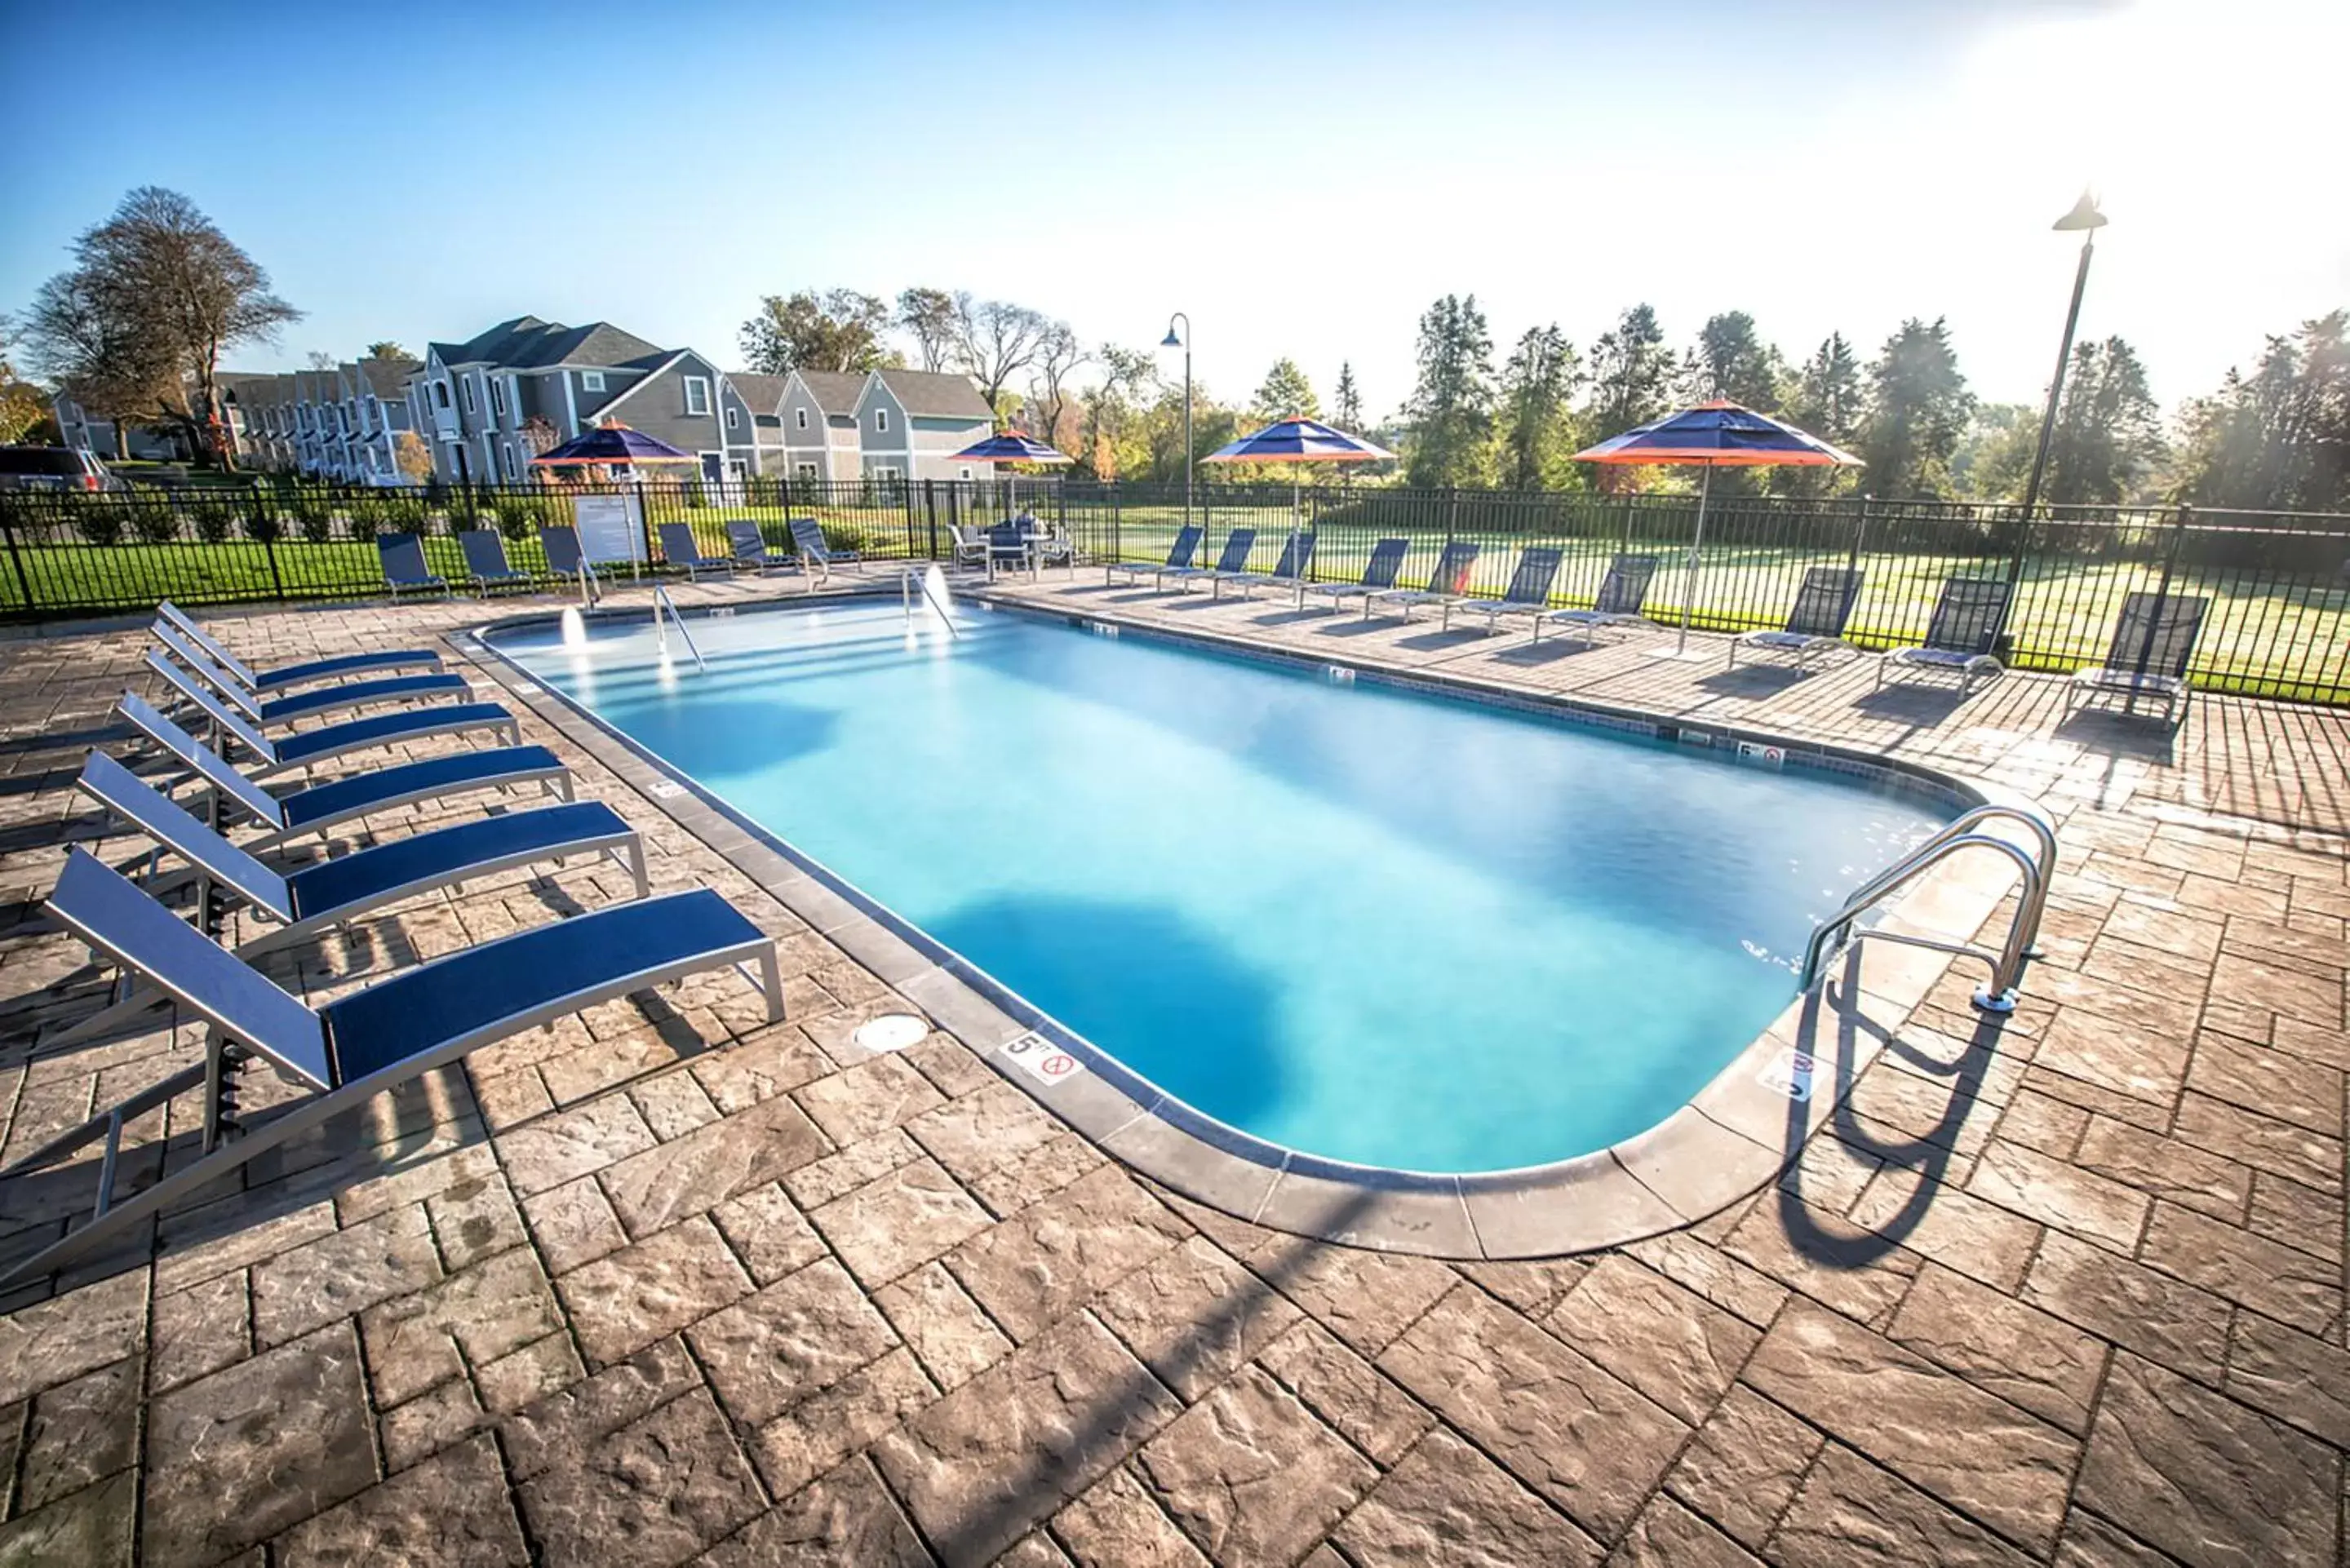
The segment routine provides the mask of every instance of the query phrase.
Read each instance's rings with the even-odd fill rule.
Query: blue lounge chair
[[[495,528],[468,529],[457,536],[468,569],[467,586],[485,597],[497,587],[529,587],[530,576],[513,568],[506,555],[503,536]]]
[[[1273,570],[1269,573],[1244,571],[1234,573],[1216,572],[1213,576],[1213,597],[1220,597],[1222,587],[1230,582],[1241,589],[1243,599],[1252,597],[1254,587],[1261,586],[1295,589],[1301,587],[1315,549],[1315,536],[1311,531],[1299,529],[1292,531]]]
[[[693,974],[756,961],[770,1020],[783,1018],[783,994],[775,942],[716,893],[702,888],[599,910],[451,953],[339,997],[315,1011],[213,942],[84,851],[72,851],[47,908],[69,931],[207,1024],[204,1057],[26,1155],[0,1174],[4,1179],[47,1167],[88,1144],[104,1141],[93,1217],[9,1269],[0,1289],[43,1277],[112,1241],[328,1119],[496,1041],[608,1001]],[[118,1201],[114,1189],[121,1128],[147,1111],[195,1090],[203,1094],[200,1158],[173,1163],[162,1179]],[[238,1073],[259,1056],[308,1093],[247,1123],[239,1116]]]
[[[1569,627],[1582,633],[1586,642],[1597,631],[1638,628],[1648,624],[1642,613],[1646,594],[1659,566],[1659,557],[1653,555],[1617,555],[1612,561],[1592,607],[1552,610],[1534,618],[1534,640],[1538,642],[1544,625]]]
[[[2137,700],[2151,697],[2162,700],[2166,722],[2175,728],[2184,716],[2191,694],[2188,673],[2210,603],[2207,597],[2135,592],[2126,597],[2105,663],[2075,672],[2068,685],[2065,717],[2071,718],[2078,706],[2104,698],[2122,698],[2133,711]]]
[[[1203,530],[1200,524],[1185,524],[1179,530],[1162,563],[1107,562],[1105,566],[1105,586],[1110,586],[1118,575],[1123,574],[1130,585],[1139,583],[1145,575],[1150,576],[1154,592],[1163,573],[1190,569],[1203,535]]]
[[[1837,650],[1853,652],[1843,633],[1860,593],[1864,574],[1857,569],[1823,566],[1808,569],[1783,629],[1748,631],[1732,640],[1728,663],[1734,669],[1740,649],[1789,659],[1802,674],[1809,674],[1813,659]]]
[[[1210,568],[1195,566],[1162,568],[1157,576],[1161,591],[1168,580],[1174,580],[1180,592],[1189,593],[1187,584],[1192,580],[1214,580],[1222,576],[1239,576],[1246,571],[1249,557],[1253,552],[1257,531],[1250,526],[1232,530],[1228,535],[1215,566]]]
[[[464,750],[351,775],[276,797],[140,697],[126,691],[116,708],[141,734],[208,785],[212,797],[211,825],[218,830],[229,807],[255,823],[262,832],[241,846],[249,853],[265,853],[306,836],[324,833],[372,813],[479,792],[532,784],[567,802],[576,798],[568,769],[548,748],[536,745]]]
[[[508,745],[520,744],[519,723],[508,711],[495,703],[477,702],[429,706],[369,716],[269,739],[214,695],[158,653],[149,653],[146,662],[174,691],[210,722],[213,747],[224,752],[232,740],[256,759],[258,766],[247,765],[248,775],[260,779],[293,767],[309,767],[348,753],[437,736],[487,731],[502,732]]]
[[[325,926],[345,923],[386,905],[509,869],[581,855],[611,856],[630,866],[638,898],[650,894],[649,872],[639,834],[603,802],[577,802],[481,817],[315,862],[283,876],[213,830],[104,752],[91,752],[78,781],[78,787],[156,845],[195,868],[271,923],[270,928],[236,950],[248,958],[305,939]]]
[[[1425,589],[1392,588],[1366,597],[1363,619],[1369,620],[1374,607],[1396,609],[1408,623],[1413,607],[1423,605],[1448,605],[1451,600],[1464,597],[1470,575],[1481,548],[1475,542],[1456,539],[1446,545]]]
[[[734,519],[726,524],[733,566],[741,568],[763,572],[796,570],[799,565],[792,556],[774,550],[769,545],[759,524],[752,519]]]
[[[697,580],[704,572],[732,576],[733,568],[732,560],[707,556],[702,554],[690,524],[682,523],[665,523],[659,525],[658,532],[664,561],[667,566],[686,571],[690,580]]]
[[[1358,596],[1366,598],[1392,589],[1400,568],[1409,552],[1409,540],[1399,537],[1388,537],[1376,542],[1359,580],[1350,583],[1302,584],[1299,592],[1300,606],[1310,597],[1326,601],[1334,613],[1348,598]]]
[[[151,632],[186,669],[255,723],[276,726],[351,709],[386,703],[470,700],[473,691],[463,675],[452,671],[424,672],[320,685],[273,697],[252,693],[172,628],[159,622]]]
[[[395,601],[403,591],[435,590],[448,596],[450,588],[445,579],[430,572],[418,536],[405,533],[380,534],[376,539],[383,576]]]
[[[1976,679],[1997,679],[2005,670],[1992,651],[2003,622],[2012,590],[2004,578],[1948,578],[1939,595],[1922,645],[1892,649],[1877,662],[1877,685],[1880,690],[1888,672],[1957,675],[1961,697],[1968,695]]]
[[[1551,591],[1564,558],[1559,547],[1541,546],[1523,549],[1503,596],[1499,600],[1467,597],[1449,600],[1444,607],[1440,625],[1448,629],[1451,614],[1457,612],[1466,617],[1482,615],[1485,618],[1484,631],[1491,636],[1504,615],[1539,616],[1547,609]]]
[[[859,552],[835,550],[828,545],[819,522],[812,516],[788,519],[786,525],[797,554],[814,576],[828,577],[833,566],[846,564],[862,566],[862,557]]]
[[[158,617],[254,692],[264,692],[367,674],[410,669],[438,670],[442,664],[439,652],[426,649],[400,649],[376,653],[354,653],[259,670],[246,665],[192,618],[167,600],[158,604]]]

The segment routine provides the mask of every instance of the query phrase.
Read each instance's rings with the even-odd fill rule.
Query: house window
[[[795,462],[794,472],[795,478],[804,481],[815,481],[818,476],[818,465],[811,462]]]
[[[690,416],[705,416],[709,411],[709,384],[706,378],[688,376],[682,379],[685,412]]]
[[[504,476],[509,483],[515,478],[514,450],[511,444],[502,444],[500,449],[501,462],[501,469]]]
[[[450,408],[451,400],[448,384],[443,381],[434,383],[433,388],[438,408],[444,410]]]
[[[472,415],[475,410],[472,381],[461,383],[460,390],[464,412]]]
[[[502,415],[506,411],[505,388],[504,382],[493,381],[491,385],[491,400],[493,409],[495,413]]]
[[[589,392],[602,392],[605,389],[605,377],[602,371],[582,371],[580,379],[581,389]]]
[[[968,482],[972,476],[972,470],[968,465],[959,468],[959,479]]]
[[[877,431],[885,432],[889,430],[889,417],[887,410],[876,409],[874,415],[874,427]]]
[[[807,410],[804,408],[795,410],[795,428],[802,431],[807,430],[809,423]]]
[[[739,425],[738,410],[734,408],[729,406],[724,412],[725,428],[731,431],[737,429]]]

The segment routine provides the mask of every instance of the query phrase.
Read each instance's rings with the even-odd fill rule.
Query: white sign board
[[[632,493],[579,495],[575,501],[576,526],[584,557],[591,566],[616,562],[640,563],[644,560],[642,523],[639,497]]]

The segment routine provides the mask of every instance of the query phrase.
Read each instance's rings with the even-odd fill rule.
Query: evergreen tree
[[[1306,375],[1295,361],[1285,357],[1275,361],[1256,393],[1250,409],[1250,416],[1261,425],[1293,417],[1319,419],[1319,401]]]
[[[1332,417],[1337,429],[1350,434],[1362,434],[1363,412],[1358,387],[1352,374],[1350,362],[1342,362],[1341,371],[1335,389]]]
[[[1849,452],[1857,445],[1864,402],[1861,369],[1849,343],[1835,331],[1793,376],[1793,386],[1782,413],[1788,422],[1834,445]],[[1770,470],[1770,486],[1774,494],[1816,496],[1842,488],[1869,488],[1870,481],[1865,469],[1856,481],[1847,468],[1781,466]]]
[[[1576,355],[1562,331],[1555,324],[1528,330],[1514,348],[1502,373],[1501,483],[1512,489],[1564,488],[1575,479],[1570,455],[1575,448],[1570,403],[1577,372]]]
[[[2181,492],[2200,505],[2332,511],[2350,505],[2350,313],[2336,311],[2303,324],[2294,336],[2271,337],[2251,376],[2230,370],[2217,393],[2189,401],[2182,415]]]
[[[1987,403],[1978,405],[1950,464],[1953,486],[1959,494],[1973,501],[2019,501],[2025,486],[2040,424],[2040,410],[2025,404]]]
[[[1484,483],[1490,477],[1494,400],[1490,328],[1474,296],[1447,296],[1434,303],[1420,319],[1418,348],[1419,378],[1405,412],[1415,427],[1406,471],[1409,483],[1419,486],[1471,485]]]
[[[1752,316],[1741,310],[1717,314],[1705,323],[1684,365],[1684,393],[1691,402],[1725,399],[1762,413],[1775,414],[1783,406],[1785,367],[1778,349],[1759,340]]]
[[[1914,317],[1904,321],[1869,368],[1860,453],[1867,465],[1862,481],[1871,493],[1886,498],[1939,498],[1952,493],[1949,463],[1967,427],[1975,400],[1959,369],[1944,318],[1929,324]]]
[[[2158,411],[2142,364],[2127,343],[2118,337],[2075,347],[2051,442],[2042,494],[2051,504],[2117,504],[2128,499],[2163,453]]]
[[[1624,311],[1617,326],[1595,343],[1590,364],[1590,392],[1586,423],[1594,439],[1604,440],[1659,418],[1667,412],[1674,366],[1652,306],[1642,304]]]

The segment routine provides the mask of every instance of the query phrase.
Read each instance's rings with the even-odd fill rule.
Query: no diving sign
[[[1078,1059],[1032,1032],[1010,1042],[1002,1048],[1003,1054],[1035,1079],[1047,1085],[1063,1082],[1083,1072],[1085,1067]]]
[[[1793,1050],[1783,1050],[1758,1075],[1758,1083],[1765,1089],[1786,1096],[1791,1100],[1804,1102],[1811,1098],[1815,1061],[1810,1054]]]

